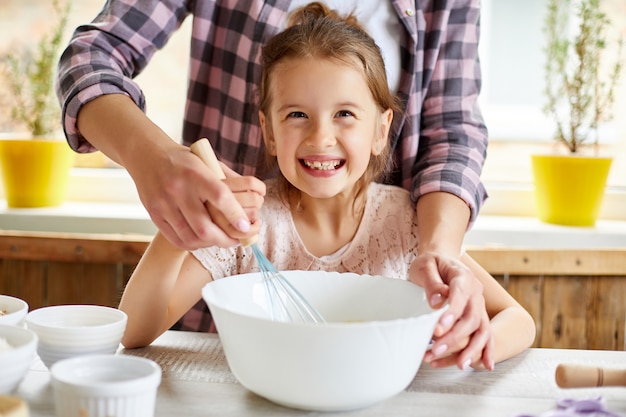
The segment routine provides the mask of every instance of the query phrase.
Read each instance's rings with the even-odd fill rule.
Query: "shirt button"
[[[414,10],[410,8],[405,10],[405,14],[410,17],[414,15]]]

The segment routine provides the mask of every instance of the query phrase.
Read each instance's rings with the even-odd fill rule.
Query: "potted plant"
[[[35,46],[29,45],[19,46],[0,57],[0,74],[6,101],[10,110],[10,117],[13,125],[18,129],[25,129],[28,133],[22,135],[14,133],[0,140],[0,159],[5,195],[9,207],[31,207],[52,206],[61,204],[65,197],[68,179],[73,160],[74,153],[59,133],[60,123],[60,112],[53,88],[53,79],[58,59],[58,53],[66,26],[70,8],[69,4],[63,8],[58,0],[53,0],[54,15],[51,20],[55,22],[49,32],[45,34]]]
[[[555,139],[559,147],[567,151],[565,155],[532,155],[532,163],[535,180],[535,193],[538,215],[541,220],[550,223],[580,226],[593,226],[598,215],[612,158],[598,156],[598,127],[600,123],[612,119],[611,110],[614,100],[614,90],[622,69],[621,59],[622,40],[617,41],[617,60],[608,66],[605,60],[607,46],[606,31],[611,22],[600,7],[600,0],[548,0],[544,28],[546,38],[545,89],[546,104],[543,111],[556,123]],[[590,149],[595,151],[592,156],[584,153]]]

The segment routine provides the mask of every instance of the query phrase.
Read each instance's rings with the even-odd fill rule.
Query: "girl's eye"
[[[352,112],[345,110],[340,110],[342,111],[338,111],[336,114],[337,117],[350,117],[354,115]]]
[[[288,114],[289,119],[290,118],[305,118],[307,117],[305,113],[301,112],[292,112]]]

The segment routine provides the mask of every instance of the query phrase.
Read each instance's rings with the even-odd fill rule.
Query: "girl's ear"
[[[259,119],[262,132],[263,138],[268,154],[272,156],[276,156],[275,146],[273,136],[270,131],[272,127],[268,126],[269,123],[265,115],[262,111],[259,111]]]
[[[379,136],[375,137],[373,142],[371,151],[373,156],[378,156],[386,146],[391,125],[393,118],[393,109],[388,109],[380,115],[380,120],[379,127],[380,131]]]

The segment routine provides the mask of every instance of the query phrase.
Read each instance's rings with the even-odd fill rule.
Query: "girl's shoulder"
[[[390,185],[373,182],[368,188],[367,199],[367,205],[378,210],[384,209],[388,209],[395,212],[403,212],[406,208],[410,214],[415,212],[415,207],[411,201],[409,192],[403,188],[394,185]]]

